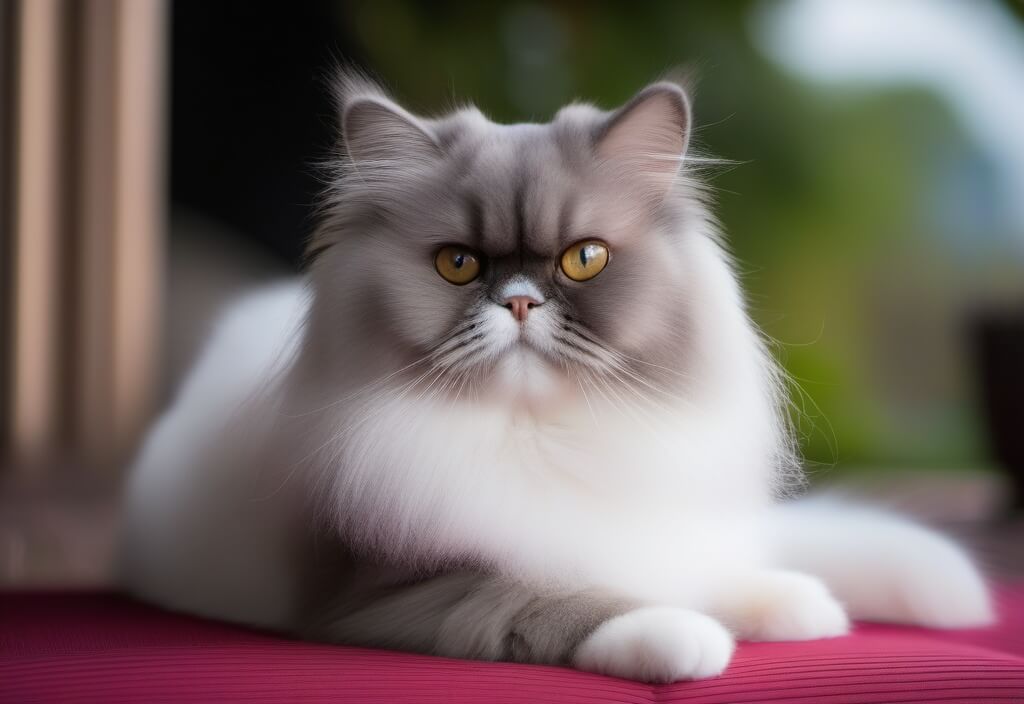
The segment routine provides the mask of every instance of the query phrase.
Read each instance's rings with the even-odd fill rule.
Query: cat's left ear
[[[658,82],[643,89],[626,104],[611,114],[599,131],[596,140],[596,153],[601,159],[614,164],[632,180],[645,186],[651,196],[660,199],[667,193],[678,173],[687,149],[691,125],[690,103],[683,88],[673,82]]]

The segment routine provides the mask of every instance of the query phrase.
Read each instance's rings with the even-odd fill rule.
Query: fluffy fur
[[[140,595],[174,608],[340,642],[405,648],[454,656],[555,663],[653,681],[708,677],[725,669],[736,637],[759,640],[806,639],[844,634],[850,616],[946,627],[980,624],[992,618],[985,585],[962,551],[929,531],[874,510],[782,499],[800,484],[778,371],[750,320],[687,149],[691,118],[687,94],[675,83],[656,83],[612,113],[577,103],[561,110],[549,124],[496,125],[472,107],[432,120],[413,116],[360,76],[344,75],[335,82],[342,133],[306,278],[254,294],[227,312],[174,404],[154,429],[134,469],[127,497],[124,561],[126,580]],[[613,254],[606,270],[588,282],[573,282],[557,268],[562,251],[585,238],[602,240]],[[444,245],[466,246],[484,262],[480,278],[462,287],[449,284],[434,270],[433,255]],[[529,295],[535,304],[522,323],[504,305],[510,295]]]

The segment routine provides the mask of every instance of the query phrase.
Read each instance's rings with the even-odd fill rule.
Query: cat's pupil
[[[463,254],[457,254],[454,259],[454,264],[456,268],[460,268],[464,265],[465,258]]]
[[[581,264],[584,268],[587,266],[589,258],[589,247],[582,247],[579,252],[579,256]]]

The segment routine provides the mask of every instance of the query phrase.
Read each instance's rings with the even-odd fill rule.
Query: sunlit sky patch
[[[915,84],[929,89],[946,101],[972,139],[998,169],[998,199],[1008,226],[1024,248],[1024,35],[1019,24],[1000,4],[987,0],[768,0],[757,7],[750,26],[756,42],[766,54],[795,74],[819,82],[859,81],[886,84]]]

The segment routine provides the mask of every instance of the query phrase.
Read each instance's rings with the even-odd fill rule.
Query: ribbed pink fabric
[[[587,702],[729,704],[776,702],[858,704],[1024,702],[1024,587],[1024,583],[1000,590],[1002,619],[998,628],[953,632],[871,625],[860,625],[850,637],[803,643],[742,644],[725,676],[707,681],[651,686],[551,667],[461,661],[385,651],[304,643],[169,613],[111,594],[11,593],[0,595],[0,703],[60,702],[98,704],[180,702],[307,702],[582,703]]]

